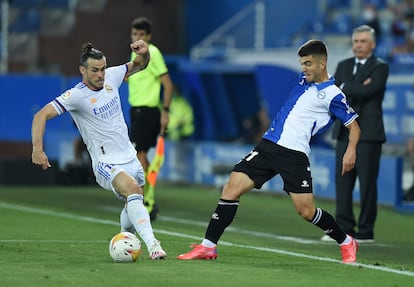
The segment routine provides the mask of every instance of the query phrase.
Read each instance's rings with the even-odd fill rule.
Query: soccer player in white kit
[[[83,45],[79,69],[82,76],[82,81],[47,104],[34,115],[32,125],[32,141],[33,147],[32,162],[46,170],[51,167],[43,147],[43,139],[47,120],[63,114],[69,112],[77,126],[92,160],[92,166],[97,183],[105,189],[113,191],[117,198],[124,201],[125,205],[120,216],[121,231],[137,232],[146,245],[151,259],[163,259],[167,255],[154,235],[148,212],[143,203],[144,171],[136,156],[136,152],[129,139],[128,130],[121,107],[119,88],[125,77],[144,69],[148,64],[150,57],[147,44],[140,39],[129,46],[137,55],[134,61],[121,65],[107,68],[106,59],[102,52],[96,49],[89,42]]]

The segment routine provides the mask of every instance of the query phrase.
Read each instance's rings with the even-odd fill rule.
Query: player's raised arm
[[[33,147],[32,156],[32,161],[35,165],[39,165],[44,170],[51,167],[51,165],[46,154],[45,153],[43,147],[43,138],[45,131],[46,125],[46,121],[57,116],[58,114],[51,104],[47,104],[39,111],[34,115],[32,123],[32,143]]]
[[[133,50],[137,55],[133,61],[128,63],[128,71],[127,76],[128,76],[146,68],[148,64],[150,59],[150,55],[148,47],[148,45],[145,41],[141,40],[138,40],[130,44],[131,50]]]

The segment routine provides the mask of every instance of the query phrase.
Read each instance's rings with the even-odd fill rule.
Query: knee
[[[241,193],[239,189],[238,189],[236,185],[229,182],[228,182],[223,186],[222,193],[222,198],[228,200],[239,200],[241,195]]]
[[[132,194],[138,194],[143,195],[143,190],[136,181],[131,181],[133,182],[128,183],[127,189],[126,189],[129,195]]]
[[[137,182],[133,181],[129,181],[121,185],[116,188],[117,192],[119,193],[126,198],[130,195],[134,194],[138,194],[143,195],[143,191],[141,187],[139,186]]]
[[[307,221],[312,221],[313,218],[315,213],[315,209],[314,209],[310,207],[304,206],[298,209],[297,208],[297,213],[304,219]]]

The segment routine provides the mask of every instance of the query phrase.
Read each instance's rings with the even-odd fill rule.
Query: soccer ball
[[[135,262],[139,257],[141,253],[141,244],[139,240],[133,233],[127,232],[121,232],[115,235],[114,235],[110,242],[109,247],[109,253],[112,259],[116,262]]]

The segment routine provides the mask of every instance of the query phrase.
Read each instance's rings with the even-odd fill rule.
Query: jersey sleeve
[[[60,115],[68,111],[75,110],[77,107],[79,100],[79,95],[76,91],[76,90],[72,88],[72,89],[66,91],[59,96],[54,99],[51,103],[55,109],[58,113]]]
[[[355,120],[358,116],[358,114],[354,111],[352,107],[348,105],[345,95],[341,93],[340,93],[334,97],[331,101],[329,108],[329,111],[346,126],[347,126]]]
[[[110,82],[115,83],[118,85],[118,89],[120,87],[123,82],[127,73],[127,64],[122,64],[124,65],[114,66],[110,67],[106,69],[105,74],[106,72],[105,79],[105,80],[109,80]]]

